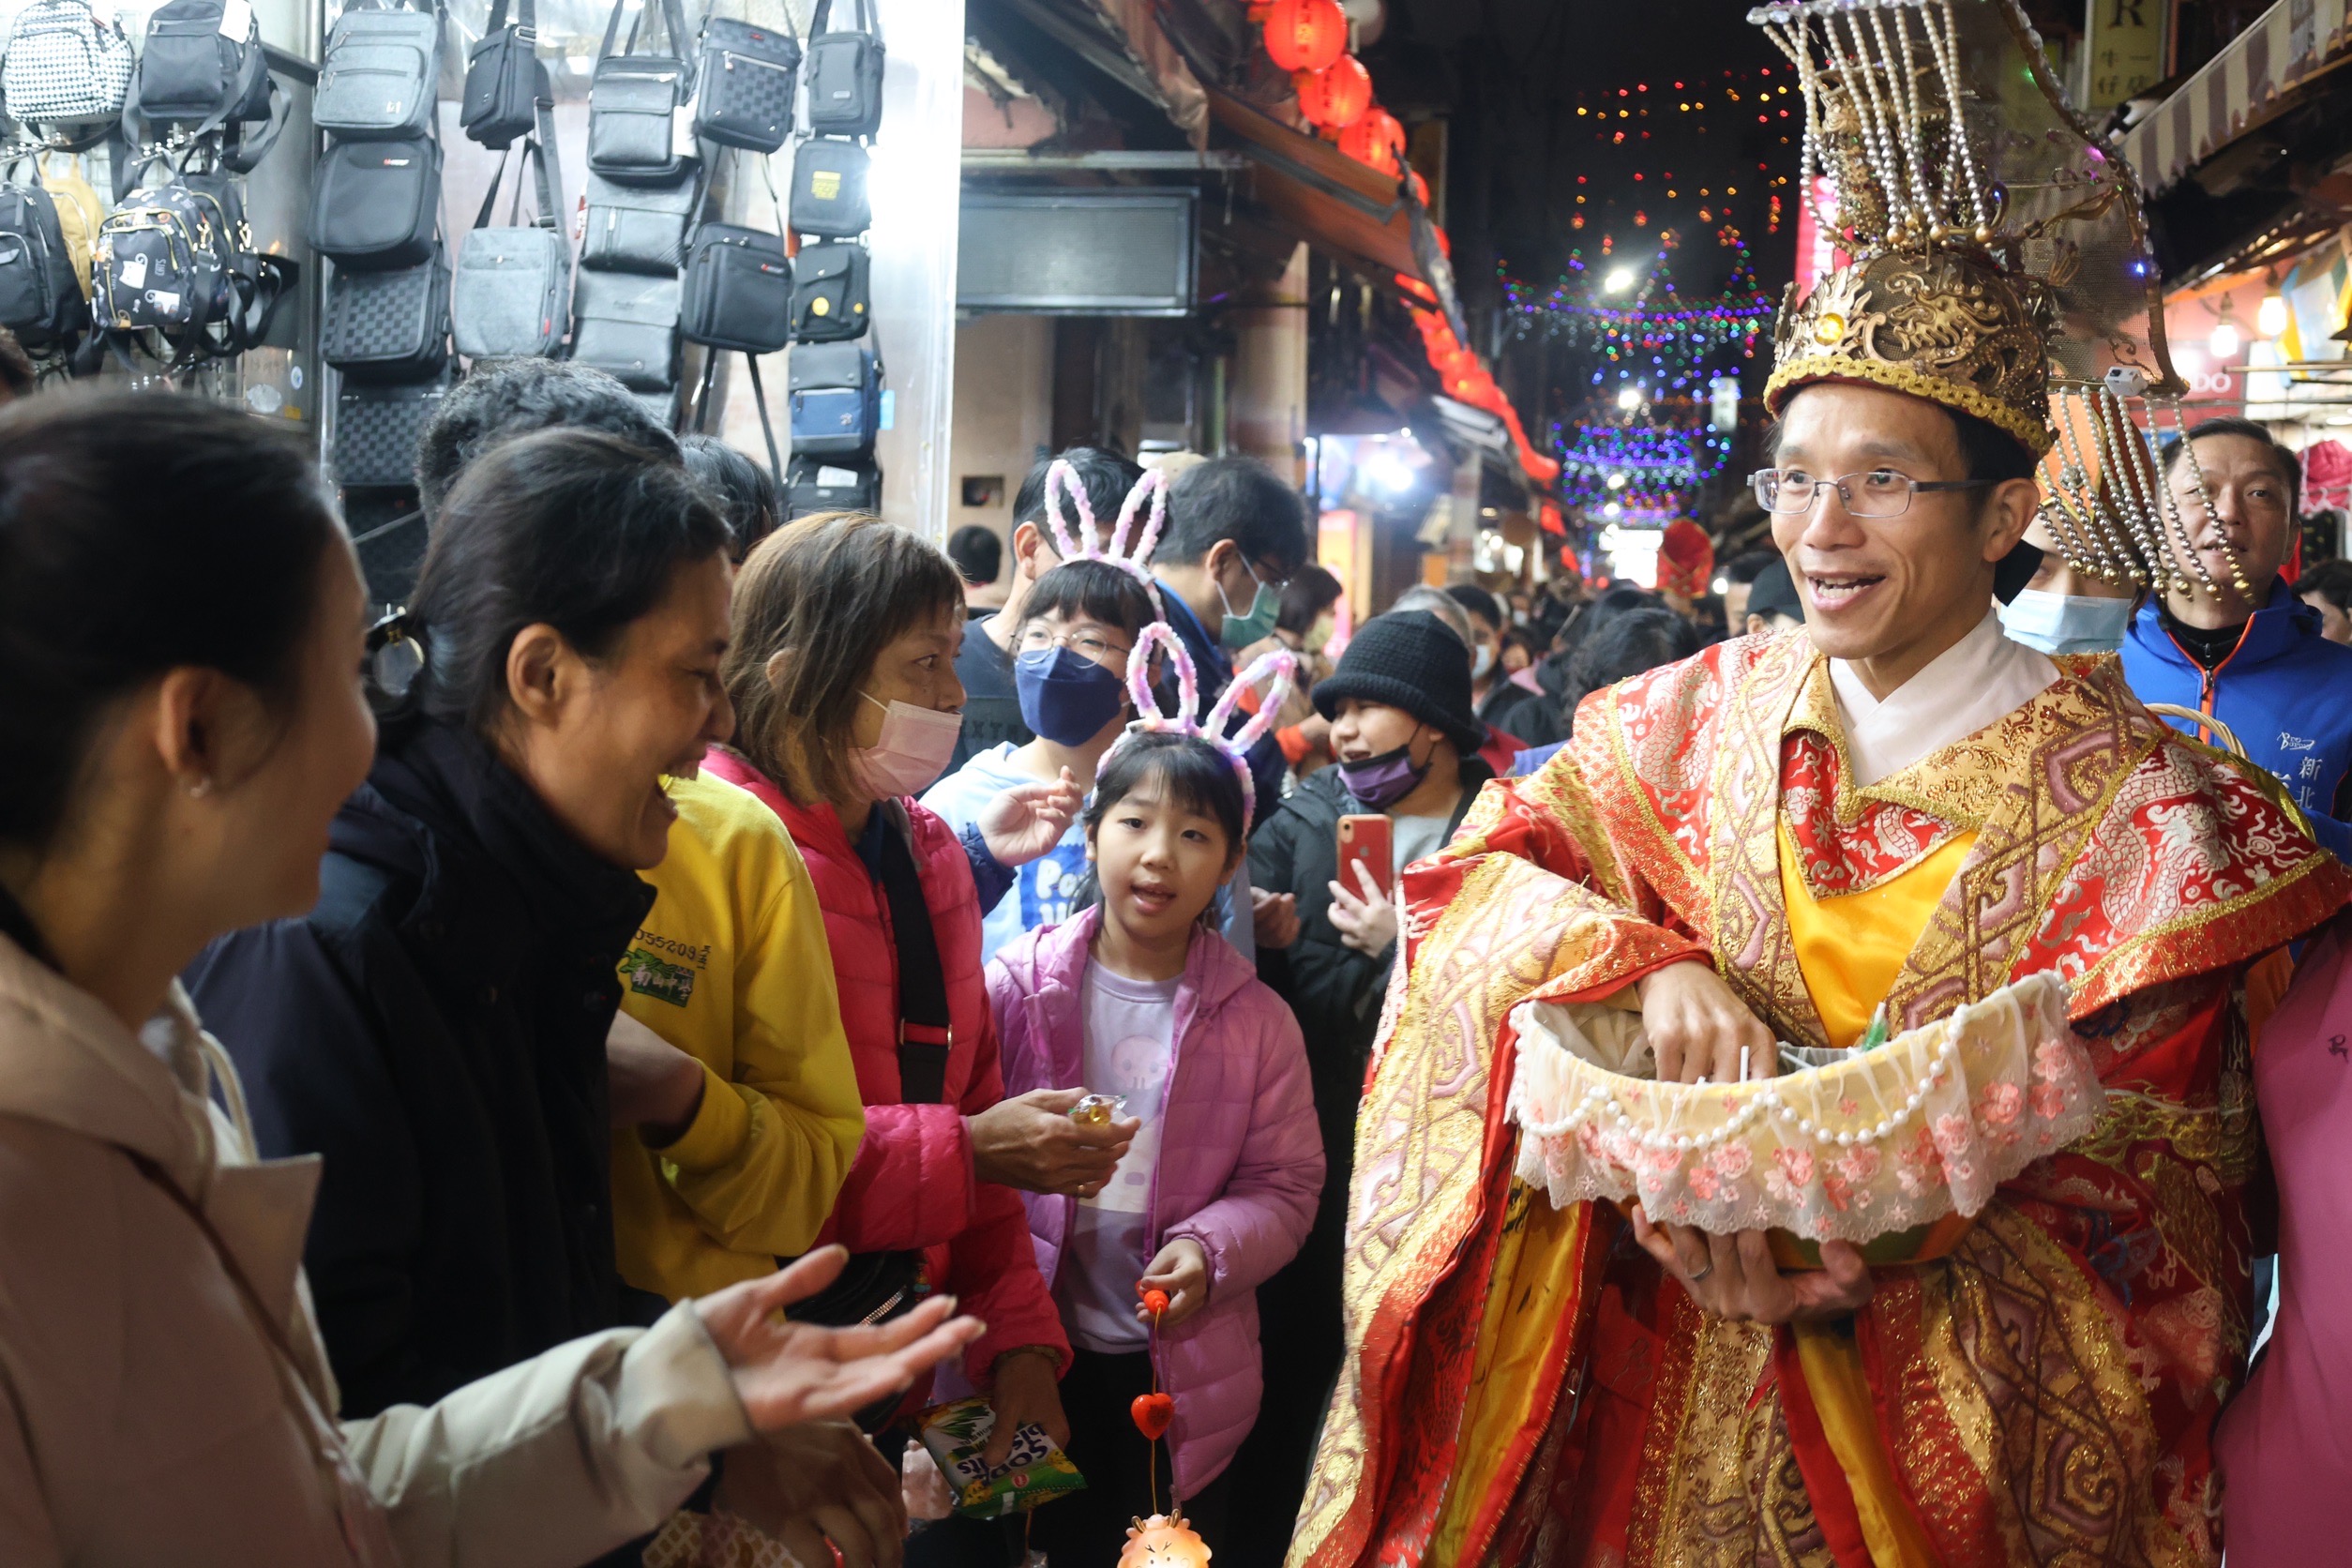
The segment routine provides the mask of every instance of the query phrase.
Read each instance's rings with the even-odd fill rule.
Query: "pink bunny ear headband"
[[[1045,490],[1046,521],[1062,560],[1095,560],[1113,565],[1131,576],[1147,591],[1156,614],[1165,614],[1160,590],[1148,569],[1166,520],[1168,479],[1159,470],[1147,471],[1126,495],[1107,549],[1096,545],[1097,526],[1085,486],[1069,461],[1058,459],[1049,465]],[[1130,551],[1130,535],[1148,501],[1149,512]],[[1078,535],[1072,535],[1064,503],[1075,508],[1079,524]]]
[[[1199,717],[1199,697],[1196,669],[1179,636],[1166,622],[1157,622],[1143,629],[1128,660],[1128,687],[1139,717],[1129,725],[1102,759],[1104,764],[1135,736],[1143,733],[1173,733],[1202,739],[1226,755],[1241,780],[1244,799],[1244,830],[1246,834],[1255,815],[1255,788],[1246,755],[1252,746],[1272,729],[1292,688],[1297,660],[1288,650],[1262,655],[1236,676],[1204,719]],[[1155,644],[1166,648],[1178,677],[1178,713],[1172,716],[1161,713],[1150,679],[1150,653]],[[1258,712],[1229,737],[1224,731],[1244,690],[1262,683],[1266,685]]]

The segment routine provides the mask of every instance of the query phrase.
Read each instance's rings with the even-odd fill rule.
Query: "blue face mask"
[[[1220,635],[1222,644],[1232,651],[1245,648],[1272,636],[1275,630],[1280,610],[1279,595],[1274,589],[1257,578],[1251,571],[1256,589],[1246,613],[1236,614],[1220,580],[1215,584],[1225,614]]]
[[[1125,697],[1121,680],[1109,670],[1061,646],[1018,654],[1015,672],[1018,700],[1024,722],[1036,735],[1059,745],[1076,747],[1093,740],[1121,713]]]
[[[2046,654],[2111,654],[2119,651],[2132,619],[2134,605],[2132,599],[2063,596],[2028,588],[1998,611],[2008,638]]]

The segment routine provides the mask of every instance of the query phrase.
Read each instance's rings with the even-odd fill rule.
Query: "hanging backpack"
[[[175,128],[192,139],[220,132],[222,164],[233,172],[249,172],[269,149],[284,127],[288,99],[270,73],[249,0],[170,0],[150,15],[143,46],[129,83],[122,114],[123,132],[134,145],[156,143]],[[223,27],[242,14],[242,36],[231,38]],[[245,128],[257,122],[263,128],[249,134]]]
[[[865,335],[870,321],[870,258],[865,246],[857,240],[803,245],[794,260],[793,334],[797,341],[807,343],[851,340]]]
[[[40,164],[40,180],[53,201],[66,248],[73,263],[80,289],[85,302],[92,294],[92,266],[97,238],[108,210],[81,170],[79,158],[68,154],[62,170],[53,156],[43,156]]]
[[[701,33],[694,128],[695,135],[720,144],[767,154],[779,150],[792,132],[802,51],[790,32],[759,27],[746,22],[706,15]]]
[[[791,442],[795,453],[816,456],[856,457],[870,452],[880,429],[881,380],[879,361],[871,350],[856,342],[804,345],[792,354],[790,367]]]
[[[425,429],[451,389],[445,369],[441,378],[419,383],[387,384],[347,382],[339,394],[328,461],[339,485],[355,487],[405,487],[415,485],[415,458]]]
[[[668,188],[617,184],[591,171],[586,177],[586,210],[581,223],[580,264],[583,270],[621,271],[660,276],[674,276],[685,261],[687,227],[703,196],[699,168],[696,177]]]
[[[112,19],[100,22],[86,0],[35,0],[16,14],[0,58],[0,93],[8,117],[34,127],[110,127],[120,116],[136,57],[131,43]]]
[[[870,460],[863,461],[795,455],[787,473],[784,489],[787,521],[821,512],[844,511],[878,512],[882,502],[882,472]]]
[[[561,174],[555,164],[551,106],[543,102],[536,110],[538,134],[525,142],[520,157],[535,167],[539,212],[533,224],[519,223],[522,176],[520,171],[507,227],[488,227],[506,166],[503,163],[460,250],[452,288],[453,330],[457,351],[470,359],[519,356],[553,357],[561,346],[567,323],[571,282],[571,247],[556,222],[561,202]]]
[[[537,60],[535,0],[518,0],[516,23],[507,23],[507,0],[494,0],[483,38],[470,53],[461,102],[460,124],[465,135],[478,143],[502,152],[535,128],[537,104],[552,101],[551,83],[544,64]]]
[[[796,147],[792,181],[790,226],[803,234],[846,238],[863,234],[872,224],[867,191],[869,158],[866,147],[848,140],[810,139]]]
[[[615,0],[592,76],[587,155],[589,169],[617,183],[668,187],[686,182],[692,173],[690,150],[682,154],[677,143],[677,114],[692,95],[692,74],[687,61],[674,53],[640,55],[635,53],[642,14],[633,21],[626,45],[619,54],[613,53],[621,15],[630,0]],[[672,51],[684,47],[685,23],[679,0],[660,0]]]
[[[313,125],[342,142],[421,138],[433,128],[444,25],[438,7],[423,11],[374,8],[366,0],[352,0],[335,24],[326,44],[312,109]]]
[[[580,271],[574,283],[571,360],[607,372],[635,392],[665,392],[674,388],[678,379],[681,280],[635,274]]]
[[[0,324],[12,333],[34,354],[71,349],[88,324],[88,311],[53,197],[38,181],[38,159],[34,160],[34,179],[19,182],[12,164],[0,187]]]
[[[336,142],[328,146],[317,168],[308,231],[311,245],[343,270],[391,270],[417,266],[431,255],[437,230],[442,185],[442,151],[430,135],[389,141]]]
[[[326,284],[320,343],[322,356],[352,381],[415,381],[437,376],[448,359],[451,273],[445,251],[437,244],[430,258],[421,265],[398,271],[357,272],[336,268]]]
[[[806,53],[807,119],[812,135],[861,138],[874,135],[882,116],[884,51],[879,33],[879,18],[869,0],[852,0],[850,25],[839,31],[829,30],[832,0],[820,0],[812,19]]]

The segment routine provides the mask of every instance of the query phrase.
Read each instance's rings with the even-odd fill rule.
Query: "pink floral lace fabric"
[[[1974,1216],[2005,1180],[2090,1130],[2105,1100],[2089,1056],[2068,1024],[2066,986],[2054,976],[2037,973],[1869,1051],[1781,1049],[1781,1076],[1721,1084],[1660,1084],[1636,1015],[1589,1003],[1525,1003],[1513,1014],[1520,1039],[1507,1114],[1521,1130],[1515,1174],[1560,1207],[1591,1199],[1638,1199],[1649,1215],[1718,1233],[1778,1228],[1810,1239],[1862,1243],[1956,1214]]]

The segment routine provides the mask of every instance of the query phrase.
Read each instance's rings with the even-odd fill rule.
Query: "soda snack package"
[[[1007,1461],[991,1470],[981,1457],[993,1427],[994,1414],[985,1395],[974,1395],[926,1410],[920,1416],[920,1440],[939,1467],[954,1497],[957,1514],[987,1519],[1019,1513],[1085,1487],[1085,1480],[1060,1448],[1034,1423],[1020,1427]]]

